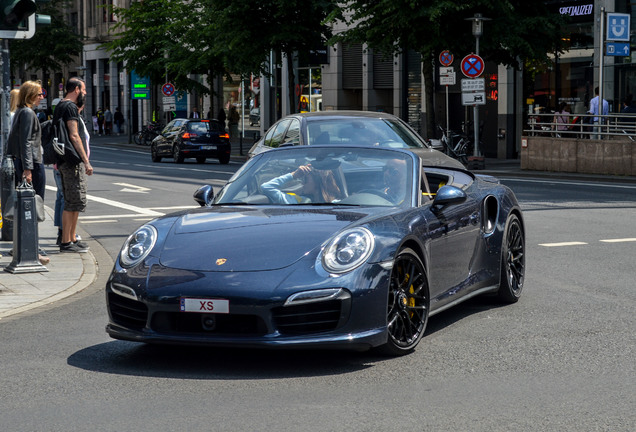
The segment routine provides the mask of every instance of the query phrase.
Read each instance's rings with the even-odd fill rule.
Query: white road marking
[[[137,213],[136,217],[137,216],[142,216],[157,217],[162,216],[165,214],[155,211],[139,207],[116,201],[105,198],[99,197],[93,195],[87,194],[87,199],[107,205],[120,209],[132,211]],[[46,188],[53,191],[57,191],[57,188],[52,186],[47,185]],[[121,217],[119,214],[115,217]],[[107,216],[112,218],[114,216]]]
[[[539,246],[550,247],[558,247],[571,246],[582,245],[586,245],[589,243],[581,242],[561,242],[559,243],[549,243],[539,244]]]
[[[196,205],[191,205],[193,206],[182,206],[162,207],[152,207],[148,209],[152,210],[156,210],[157,211],[164,210],[169,211],[174,210],[195,209],[200,207]]]
[[[152,189],[144,187],[125,183],[113,183],[116,185],[124,187],[125,188],[119,191],[122,192],[126,192],[143,193],[147,193]]]
[[[165,214],[147,209],[112,200],[108,199],[87,194],[87,199],[98,202],[103,204],[108,205],[121,209],[132,211],[140,214],[141,215],[156,217],[161,216]]]
[[[111,219],[115,218],[119,219],[126,218],[134,218],[142,216],[143,215],[137,214],[120,214],[114,215],[110,214],[108,215],[86,216],[80,216],[80,219],[85,220],[98,220],[108,218],[106,219]],[[163,216],[163,214],[160,215]]]
[[[608,243],[612,243],[631,242],[636,242],[636,238],[623,238],[621,239],[612,239],[600,240],[601,242]]]
[[[80,218],[83,224],[88,224],[107,223],[117,223],[118,221],[117,219],[113,219],[93,220],[86,220],[82,218]]]

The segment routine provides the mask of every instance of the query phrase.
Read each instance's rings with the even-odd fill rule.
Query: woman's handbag
[[[6,203],[4,205],[5,207],[3,211],[4,217],[8,220],[13,220],[15,212],[16,204],[18,200],[18,190],[21,195],[26,192],[27,196],[31,195],[34,196],[35,202],[35,209],[38,222],[44,222],[46,213],[45,212],[43,198],[37,195],[33,189],[32,184],[23,179],[21,184],[19,184],[17,188],[11,190]]]

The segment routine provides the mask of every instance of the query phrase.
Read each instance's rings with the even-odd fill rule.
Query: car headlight
[[[322,262],[325,269],[332,273],[343,273],[354,269],[364,262],[370,255],[374,248],[374,237],[368,229],[364,228],[354,228],[345,231],[330,241],[324,250]]]
[[[134,266],[144,259],[147,256],[154,246],[157,238],[157,229],[150,225],[144,225],[131,235],[128,238],[124,244],[120,253],[120,262],[123,267],[130,267]]]

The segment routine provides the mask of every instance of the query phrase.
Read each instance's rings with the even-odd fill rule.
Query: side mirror
[[[195,201],[202,207],[210,205],[214,197],[214,193],[212,185],[204,185],[196,190],[193,196]]]
[[[438,190],[434,200],[432,204],[434,210],[440,210],[444,207],[448,205],[457,204],[464,202],[467,198],[466,194],[463,190],[456,187],[455,186],[445,185]]]

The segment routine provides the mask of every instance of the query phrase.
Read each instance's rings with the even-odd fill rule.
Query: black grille
[[[146,324],[148,315],[148,309],[146,305],[138,301],[126,298],[113,293],[109,293],[108,298],[109,307],[112,319],[115,323],[128,328],[140,330],[144,328]]]
[[[280,307],[276,308],[272,310],[274,324],[276,328],[281,334],[298,335],[325,332],[335,330],[345,319],[345,311],[343,305],[347,301],[337,300],[327,301]]]
[[[156,332],[165,334],[178,333],[228,335],[257,336],[261,336],[267,333],[265,323],[257,316],[251,315],[229,314],[208,314],[176,312],[158,312],[153,314],[151,322],[151,329]]]

